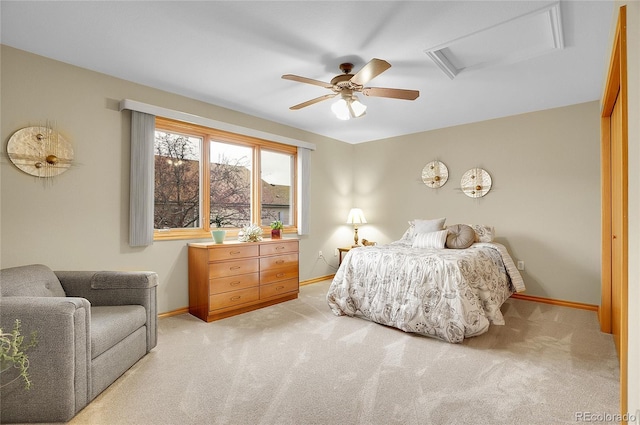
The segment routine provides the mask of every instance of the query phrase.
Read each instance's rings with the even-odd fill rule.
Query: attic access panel
[[[454,79],[461,71],[484,68],[490,66],[517,62],[564,48],[564,44],[560,11],[560,3],[556,3],[538,10],[525,14],[426,50],[424,51],[448,77]]]

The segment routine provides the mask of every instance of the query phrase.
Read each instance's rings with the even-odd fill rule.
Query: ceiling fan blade
[[[359,71],[352,77],[350,81],[355,84],[360,86],[364,85],[377,76],[391,67],[389,63],[385,61],[380,59],[375,58],[370,61]]]
[[[397,89],[391,88],[387,88],[370,87],[362,89],[362,93],[367,96],[393,98],[407,100],[414,100],[419,97],[419,91],[415,90]]]
[[[304,83],[315,85],[331,89],[334,86],[329,83],[324,82],[317,80],[299,76],[290,74],[286,74],[281,76],[283,77],[281,78],[294,81]]]
[[[310,100],[293,106],[288,109],[294,110],[297,110],[314,104],[322,101],[328,99],[335,97],[339,93],[332,93],[334,94],[329,94],[315,98]]]

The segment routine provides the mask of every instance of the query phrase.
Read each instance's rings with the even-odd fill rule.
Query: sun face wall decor
[[[463,174],[461,181],[461,188],[464,194],[473,198],[479,198],[485,196],[490,190],[492,185],[492,181],[491,177],[487,171],[481,168],[472,168]]]
[[[425,185],[431,188],[438,188],[443,186],[447,182],[448,178],[448,169],[445,164],[440,161],[436,160],[430,162],[423,168],[422,173],[422,179]]]
[[[27,127],[16,131],[11,137],[7,145],[7,154],[14,165],[27,174],[42,178],[49,178],[60,175],[69,169],[73,160],[74,154],[71,144],[54,129],[48,125]]]

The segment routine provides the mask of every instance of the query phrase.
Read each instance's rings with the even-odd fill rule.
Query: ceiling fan
[[[365,114],[366,106],[359,102],[355,94],[360,91],[364,96],[382,97],[409,100],[415,100],[419,95],[419,91],[402,89],[371,87],[364,87],[368,82],[391,67],[389,63],[383,60],[374,58],[355,74],[351,74],[354,65],[350,63],[342,63],[339,68],[343,73],[333,78],[330,83],[290,74],[281,75],[285,79],[320,86],[332,90],[332,94],[324,95],[290,107],[291,110],[297,110],[340,95],[341,97],[332,107],[332,111],[341,119],[357,118]]]

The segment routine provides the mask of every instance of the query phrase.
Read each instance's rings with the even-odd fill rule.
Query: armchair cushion
[[[112,347],[143,326],[147,320],[146,315],[145,308],[139,305],[126,305],[124,306],[95,306],[91,307],[91,358],[94,359]]]
[[[0,270],[0,295],[4,297],[9,296],[51,297],[65,297],[66,295],[60,282],[55,273],[48,267],[37,263],[36,265],[16,267]]]
[[[112,271],[54,271],[58,278],[67,296],[81,297],[87,299],[93,307],[100,306],[133,305],[141,305],[146,309],[147,352],[157,345],[157,312],[156,289],[158,282],[158,276],[155,272],[141,271],[122,272]]]

